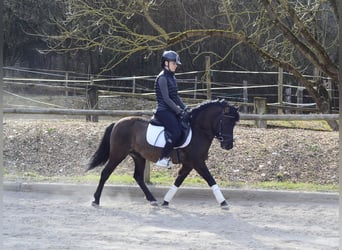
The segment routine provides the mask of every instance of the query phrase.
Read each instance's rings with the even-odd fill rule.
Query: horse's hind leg
[[[135,163],[134,178],[144,193],[146,198],[151,204],[152,205],[157,205],[157,201],[150,191],[146,185],[144,181],[144,173],[146,160],[141,156],[137,154],[132,155],[132,156]]]
[[[101,173],[101,175],[100,180],[95,193],[94,194],[94,200],[92,203],[93,206],[99,206],[101,194],[106,181],[107,181],[109,177],[113,172],[117,166],[125,157],[121,158],[123,159],[118,160],[114,160],[110,159],[105,166]]]

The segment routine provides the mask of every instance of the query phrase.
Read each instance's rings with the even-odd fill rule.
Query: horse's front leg
[[[178,172],[178,175],[174,183],[164,197],[164,202],[163,200],[162,206],[166,207],[168,206],[170,201],[172,200],[178,189],[181,185],[187,176],[188,176],[192,169],[192,167],[183,164],[181,168]]]
[[[217,201],[220,205],[222,209],[229,209],[228,204],[215,180],[211,174],[208,168],[205,163],[205,162],[202,163],[195,167],[195,170],[199,173],[201,177],[205,179],[209,186],[210,186]]]

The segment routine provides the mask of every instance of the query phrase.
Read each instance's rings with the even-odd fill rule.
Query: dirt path
[[[13,250],[40,249],[135,249],[139,250],[152,249],[244,249],[321,249],[338,249],[338,200],[330,202],[301,202],[295,203],[243,200],[234,199],[230,201],[231,207],[229,211],[220,210],[213,199],[206,199],[197,196],[193,199],[185,199],[185,197],[176,197],[169,209],[150,206],[141,196],[132,198],[103,196],[101,207],[97,209],[90,206],[91,197],[86,195],[55,195],[45,193],[4,191],[3,232],[4,248]]]

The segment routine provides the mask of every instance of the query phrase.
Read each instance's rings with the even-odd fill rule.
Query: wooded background
[[[10,1],[4,0],[4,25],[5,29],[4,58],[4,66],[11,66],[15,65],[27,68],[48,69],[70,71],[87,74],[99,74],[104,66],[116,55],[109,50],[96,48],[84,50],[76,49],[69,52],[59,53],[55,51],[45,51],[49,48],[45,37],[37,35],[44,33],[51,34],[58,32],[56,22],[65,20],[67,14],[69,1],[19,0]],[[199,1],[165,1],[155,14],[162,26],[166,26],[171,30],[179,30],[196,28],[202,26],[194,21],[202,16],[212,15],[218,7],[217,1],[203,0]],[[123,76],[157,74],[160,70],[160,59],[162,51],[169,48],[165,47],[152,52],[146,49],[131,56],[121,64],[105,73],[109,75]],[[232,39],[220,38],[214,38],[199,43],[196,47],[189,48],[184,51],[180,51],[181,60],[183,64],[179,71],[203,70],[205,52],[222,57],[227,49],[231,48],[235,43]],[[222,61],[219,67],[220,69],[239,70],[247,69],[257,71],[265,68],[263,63],[255,52],[241,43],[226,60]],[[150,32],[150,27],[144,27],[143,20],[134,20],[133,26],[137,28],[146,29],[146,33]],[[219,28],[219,22],[209,18],[205,21],[208,26]],[[172,46],[172,49],[179,51],[182,46]],[[78,22],[78,25],[87,25],[87,23],[82,24]],[[204,54],[195,59],[200,53]]]

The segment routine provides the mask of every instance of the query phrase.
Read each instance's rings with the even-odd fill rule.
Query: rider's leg
[[[169,137],[166,141],[166,143],[162,151],[162,153],[160,157],[160,159],[168,157],[171,152],[172,152],[173,148],[173,142]]]
[[[168,139],[162,151],[161,155],[159,159],[156,163],[157,166],[162,167],[166,167],[171,168],[172,164],[170,157],[169,159],[169,154],[172,152],[173,148],[173,144],[171,139]]]
[[[175,144],[179,139],[181,135],[181,131],[180,127],[179,122],[176,115],[174,113],[167,111],[158,111],[156,114],[157,119],[163,124],[168,134],[168,138],[164,147],[161,154],[160,158],[157,162],[157,165],[161,166],[170,167],[171,163],[170,159],[168,159],[169,155],[172,151]]]

